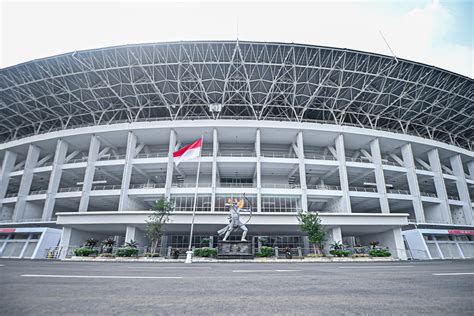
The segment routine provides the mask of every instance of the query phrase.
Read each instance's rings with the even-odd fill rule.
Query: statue
[[[248,230],[245,225],[250,221],[252,213],[252,209],[250,201],[246,198],[244,193],[244,198],[248,201],[250,208],[248,209],[243,209],[244,204],[244,200],[242,199],[238,202],[237,199],[231,200],[230,198],[224,206],[229,207],[229,217],[228,215],[229,224],[225,227],[219,230],[217,234],[221,235],[225,234],[223,241],[226,241],[231,233],[239,228],[243,230],[243,235],[242,233],[241,241],[246,241],[245,237],[246,237]],[[240,212],[249,210],[250,214],[249,218],[244,224],[240,220]]]

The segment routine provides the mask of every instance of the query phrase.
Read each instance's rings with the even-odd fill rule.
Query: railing
[[[82,187],[68,187],[64,188],[59,188],[58,192],[77,192],[82,190]]]
[[[64,163],[66,164],[79,163],[83,162],[87,162],[88,158],[87,156],[80,158],[72,159]]]
[[[34,190],[36,191],[32,191],[28,194],[30,195],[34,195],[45,194],[47,193],[47,190]]]
[[[125,159],[125,155],[105,155],[103,156],[98,158],[97,160],[101,161],[104,160],[112,160]]]
[[[358,158],[346,157],[346,161],[358,162],[367,163],[372,163],[372,160],[369,158],[364,157],[360,158]]]
[[[140,153],[142,154],[138,154],[133,158],[155,158],[164,157],[168,157],[168,153]]]
[[[326,185],[307,185],[308,190],[309,189],[320,190],[341,190],[341,188],[340,186]]]
[[[185,188],[192,188],[196,187],[196,184],[194,183],[174,183],[173,182],[172,187]],[[210,183],[198,183],[198,187],[203,187],[207,188],[212,187],[212,184]]]
[[[419,221],[415,219],[408,219],[408,222],[411,224],[448,224],[448,223],[441,220],[429,220]]]
[[[216,155],[218,156],[225,157],[254,157],[257,155],[253,152],[220,152]]]
[[[351,186],[350,188],[349,186],[349,191],[364,192],[373,192],[377,193],[377,188],[371,188],[359,187],[355,187]]]
[[[276,188],[293,189],[297,189],[301,188],[300,184],[287,184],[269,183],[262,183],[262,188]]]
[[[6,198],[13,197],[17,197],[18,195],[18,193],[10,193],[6,195]]]
[[[159,188],[163,188],[165,187],[165,183],[148,183],[146,184],[132,184],[130,185],[130,189],[148,189]]]
[[[386,160],[382,160],[382,165],[386,165],[399,166],[400,168],[400,164],[399,164],[396,162],[394,162]]]
[[[333,161],[337,160],[334,156],[330,155],[314,154],[306,154],[305,152],[305,158],[307,159],[324,160],[333,160]]]
[[[121,185],[94,185],[96,186],[92,186],[91,190],[114,190],[121,189]]]
[[[420,195],[423,196],[428,197],[432,197],[437,198],[437,195],[434,193],[424,192],[420,192]]]
[[[298,157],[294,154],[283,153],[267,152],[262,152],[261,155],[262,157],[277,158],[296,158]]]
[[[460,198],[458,196],[448,195],[448,199],[451,200],[460,200]]]
[[[0,220],[0,223],[10,223],[23,222],[21,223],[28,222],[40,222],[45,221],[41,218],[30,218],[28,219],[21,219],[13,220],[15,219]]]
[[[408,190],[392,189],[387,189],[387,193],[402,194],[406,195],[410,195],[410,192]]]
[[[223,188],[255,188],[256,186],[256,184],[250,183],[221,183],[217,186]]]

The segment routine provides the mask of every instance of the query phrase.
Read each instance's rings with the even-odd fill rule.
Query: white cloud
[[[2,13],[2,55],[1,62],[3,67],[34,59],[77,50],[134,43],[183,40],[197,40],[236,39],[237,19],[239,23],[239,39],[247,40],[293,42],[349,48],[385,54],[391,54],[379,33],[381,29],[397,56],[433,65],[473,77],[474,73],[472,62],[473,48],[452,42],[450,36],[456,26],[456,18],[439,2],[408,4],[414,7],[408,12],[397,9],[398,3],[382,1],[364,2],[331,1],[303,2],[240,1],[201,2],[197,1],[179,2],[142,2],[116,3],[111,1],[76,3],[53,2],[49,3],[37,1],[33,4],[18,2],[4,2]]]

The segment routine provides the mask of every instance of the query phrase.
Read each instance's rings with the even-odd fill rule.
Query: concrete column
[[[64,163],[66,156],[68,148],[68,144],[63,139],[59,139],[57,142],[52,168],[48,185],[48,189],[43,211],[42,219],[45,221],[51,220],[52,218],[55,202],[56,194],[58,190],[62,173],[62,167]]]
[[[136,228],[135,226],[127,225],[126,230],[125,238],[125,242],[130,242],[132,240],[136,240],[135,237],[136,232]]]
[[[400,227],[397,227],[384,232],[366,235],[360,237],[362,244],[368,245],[372,241],[379,241],[381,247],[387,247],[394,258],[398,258],[402,260],[407,260],[406,252],[401,229]]]
[[[211,207],[211,212],[215,212],[216,189],[217,185],[217,158],[219,147],[217,130],[215,127],[213,130],[213,146],[212,167],[212,173],[211,178],[212,176],[211,182],[212,182],[211,186],[212,186]]]
[[[474,180],[474,160],[469,162],[468,161],[467,166],[469,171],[470,179],[473,180]]]
[[[38,160],[40,152],[40,148],[34,145],[30,145],[28,151],[24,168],[24,172],[20,184],[17,201],[15,207],[13,216],[13,220],[17,221],[23,218],[26,206],[26,197],[28,196],[33,178],[33,172]]]
[[[133,165],[133,160],[135,156],[136,149],[137,139],[136,135],[131,131],[129,130],[127,140],[127,146],[125,158],[125,164],[123,169],[123,173],[121,185],[121,190],[119,200],[118,211],[126,211],[129,209],[129,205],[128,201],[129,199],[128,194],[130,183]]]
[[[307,193],[306,176],[306,172],[304,158],[304,152],[303,133],[304,132],[300,131],[297,136],[297,148],[298,150],[297,155],[299,159],[299,171],[300,183],[302,192],[301,199],[301,207],[303,211],[307,211],[308,210],[307,203]]]
[[[96,160],[97,160],[100,147],[100,141],[96,135],[92,135],[89,148],[87,164],[84,177],[83,184],[82,193],[78,212],[87,212],[90,196],[90,192],[92,188],[92,184],[94,177]]]
[[[261,181],[261,134],[260,129],[257,129],[256,132],[255,146],[256,160],[257,160],[256,164],[256,168],[257,200],[257,212],[261,212],[262,208],[262,199],[261,190],[262,186]]]
[[[423,207],[421,199],[421,195],[417,176],[416,171],[416,166],[414,160],[412,148],[411,143],[406,143],[408,144],[403,145],[401,149],[404,164],[407,171],[407,179],[411,196],[412,194],[414,212],[417,222],[425,222]]]
[[[3,159],[0,171],[0,201],[5,197],[8,187],[10,178],[9,175],[13,169],[16,159],[16,155],[14,152],[10,151],[6,151],[5,154],[4,159]],[[0,203],[0,211],[2,206],[1,201]]]
[[[351,205],[350,201],[349,188],[347,172],[346,161],[344,141],[343,135],[339,134],[336,139],[335,143],[338,163],[339,165],[339,172],[340,182],[342,193],[342,208],[341,212],[347,213],[351,213]]]
[[[173,153],[176,149],[176,134],[174,130],[170,130],[169,146],[168,161],[166,177],[165,188],[165,197],[168,198],[170,197],[173,176],[174,166]]]
[[[449,205],[447,192],[442,172],[441,164],[439,156],[438,149],[436,148],[428,151],[428,157],[431,168],[434,174],[434,182],[437,194],[437,196],[441,201],[440,216],[444,223],[452,224],[452,222]]]
[[[60,243],[59,245],[60,249],[59,259],[65,259],[67,254],[68,246],[69,248],[72,232],[72,228],[70,227],[63,227],[61,236]]]
[[[453,173],[456,177],[456,185],[459,196],[463,204],[462,208],[464,213],[464,217],[466,222],[469,226],[472,222],[472,206],[470,198],[469,190],[467,184],[464,170],[461,158],[459,154],[450,158],[451,168],[452,166]]]
[[[371,153],[374,166],[375,176],[376,180],[377,190],[380,196],[379,201],[380,201],[381,211],[383,213],[390,213],[389,203],[388,202],[386,186],[381,157],[381,154],[379,140],[376,138],[370,142]]]
[[[327,233],[327,237],[325,245],[325,249],[328,253],[330,249],[330,245],[335,242],[342,242],[342,232],[341,227],[337,226],[339,227],[333,227],[328,229]]]

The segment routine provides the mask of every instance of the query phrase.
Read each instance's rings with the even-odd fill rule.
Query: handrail
[[[28,194],[30,195],[34,195],[43,194],[47,193],[47,190],[35,190],[37,191],[32,191]]]
[[[159,188],[163,188],[165,187],[165,183],[147,183],[145,184],[132,184],[130,185],[130,189],[148,189]]]
[[[261,154],[259,154],[263,157],[274,158],[296,158],[298,157],[294,154],[281,153],[277,153],[261,152]]]
[[[341,190],[341,188],[340,186],[328,185],[307,185],[308,190],[309,189],[322,190],[337,190],[337,191]]]
[[[408,190],[392,189],[387,189],[387,192],[390,193],[399,194],[410,195],[410,192]]]
[[[267,183],[262,183],[262,188],[284,188],[293,189],[297,189],[301,188],[301,185],[299,184],[289,184]]]
[[[437,198],[437,195],[433,193],[427,192],[420,192],[421,197],[422,196],[429,197],[433,197]]]
[[[358,158],[346,157],[346,161],[358,162],[367,163],[371,163],[373,162],[371,158],[364,157]]]
[[[330,160],[334,161],[338,159],[331,155],[313,154],[311,154],[305,153],[304,157],[307,159],[324,160]]]
[[[253,152],[218,152],[217,156],[224,157],[254,157],[257,155]]]
[[[114,190],[121,189],[121,185],[94,185],[96,186],[92,186],[91,190]]]
[[[103,156],[102,156],[97,159],[98,161],[107,160],[112,160],[125,159],[125,156],[127,155],[105,155]]]
[[[168,157],[168,153],[140,153],[142,154],[138,154],[133,158],[139,158],[137,159],[144,158],[159,158]]]
[[[357,187],[351,186],[350,188],[349,186],[349,191],[364,192],[373,192],[377,193],[377,188],[373,188]]]

